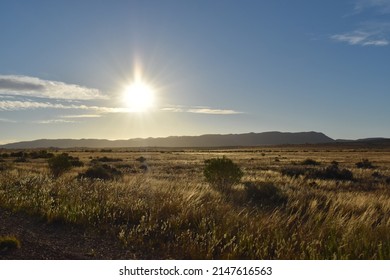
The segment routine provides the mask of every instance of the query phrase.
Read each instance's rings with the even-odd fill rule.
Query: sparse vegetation
[[[297,166],[282,168],[281,170],[281,174],[296,178],[300,176],[303,176],[307,178],[317,179],[330,180],[353,180],[353,175],[352,171],[344,168],[340,169],[337,162],[332,162],[330,165],[324,168],[311,168],[295,167]]]
[[[255,149],[239,150],[220,150],[172,151],[166,152],[152,151],[147,154],[147,161],[153,168],[147,173],[138,172],[134,160],[146,154],[136,151],[112,151],[112,158],[119,158],[123,161],[67,169],[67,175],[54,177],[48,174],[49,169],[45,159],[29,157],[29,162],[11,164],[16,157],[2,157],[8,169],[0,173],[0,208],[37,216],[46,223],[60,223],[64,226],[77,225],[102,232],[102,239],[115,239],[123,245],[123,251],[136,250],[150,258],[177,259],[390,259],[390,198],[389,194],[390,150],[365,150],[365,157],[375,158],[375,170],[366,170],[354,165],[360,160],[362,152],[358,149],[336,149],[311,151],[309,147],[268,148],[264,156]],[[87,162],[91,156],[103,156],[96,151],[71,151],[67,156]],[[301,165],[304,158],[315,158],[320,165]],[[120,170],[130,169],[135,171],[113,175]],[[275,156],[284,160],[274,162]]]

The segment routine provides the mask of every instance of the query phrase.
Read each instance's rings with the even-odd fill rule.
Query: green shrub
[[[110,158],[105,156],[103,157],[95,159],[100,162],[118,162],[123,160],[119,158]]]
[[[26,157],[26,153],[22,151],[17,151],[19,152],[12,152],[10,153],[10,157],[20,158],[22,157]]]
[[[323,179],[336,180],[353,180],[353,174],[350,170],[346,169],[339,169],[338,165],[334,164],[331,164],[325,168],[318,170],[313,170],[307,174],[308,177],[313,178]]]
[[[247,198],[250,202],[256,205],[267,206],[265,207],[272,206],[277,206],[286,204],[288,199],[286,194],[283,193],[280,188],[276,187],[273,183],[267,182],[246,182],[244,185],[246,190]]]
[[[58,177],[64,173],[70,170],[73,166],[71,161],[72,159],[66,153],[62,153],[62,154],[54,156],[48,160],[49,168],[51,172],[54,177]]]
[[[46,159],[54,157],[54,154],[53,153],[49,153],[45,150],[39,150],[41,151],[36,151],[30,152],[29,156],[33,159],[36,159],[41,158]]]
[[[141,163],[144,163],[146,160],[146,158],[142,156],[140,157],[139,157],[135,160],[138,161]]]
[[[83,162],[78,159],[80,158],[74,157],[70,157],[70,160],[72,167],[83,167],[84,165],[84,163]]]
[[[6,165],[4,163],[0,163],[0,172],[3,171],[7,170],[8,169]]]
[[[203,172],[207,182],[214,188],[219,191],[225,193],[229,193],[234,185],[239,183],[243,175],[243,173],[239,166],[229,159],[224,156],[223,158],[217,158],[205,160],[205,166]]]
[[[27,162],[27,158],[23,156],[24,157],[19,157],[14,160],[15,163],[22,163]]]
[[[20,242],[16,237],[12,236],[0,236],[0,252],[5,251],[16,249],[18,249],[21,247],[21,243]]]
[[[302,165],[320,165],[320,163],[312,159],[308,158],[301,162]]]
[[[353,174],[350,170],[346,169],[341,169],[338,167],[338,163],[332,162],[332,164],[324,168],[313,168],[291,167],[286,167],[281,170],[281,174],[296,178],[302,175],[308,178],[318,179],[331,180],[353,180]]]
[[[302,175],[305,175],[308,170],[310,170],[311,169],[307,169],[300,167],[286,167],[282,169],[281,170],[281,174],[284,175],[289,176],[295,178],[296,178]]]
[[[112,180],[122,176],[122,172],[119,170],[115,168],[105,164],[101,165],[96,165],[89,168],[87,170],[85,173],[80,173],[79,176],[81,178],[97,179],[106,180]]]
[[[374,167],[371,162],[367,159],[362,159],[362,161],[358,162],[355,164],[357,168],[367,169],[371,169],[374,168]]]

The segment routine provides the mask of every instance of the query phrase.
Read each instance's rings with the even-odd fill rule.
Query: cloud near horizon
[[[46,80],[35,77],[16,75],[0,75],[0,95],[23,96],[42,98],[76,100],[106,99],[107,97],[101,93],[98,89],[84,87],[76,84],[68,84],[63,82]]]
[[[4,118],[0,118],[0,122],[7,123],[15,123],[16,121]]]
[[[189,113],[204,114],[221,115],[225,115],[242,114],[242,112],[234,111],[236,110],[224,109],[214,109],[207,107],[196,106],[196,107],[175,106],[173,106],[169,107],[161,108],[161,111],[169,112],[182,113]]]
[[[108,99],[98,90],[61,82],[44,80],[38,78],[26,76],[6,75],[0,75],[0,108],[0,112],[31,111],[39,110],[39,112],[33,113],[28,112],[23,115],[27,118],[23,120],[13,120],[9,118],[0,118],[0,122],[4,123],[15,122],[23,122],[39,124],[48,124],[75,123],[85,119],[99,118],[112,113],[131,113],[136,111],[130,108],[111,106],[107,104],[109,106],[102,106],[99,100]],[[155,112],[180,113],[204,114],[213,115],[233,115],[243,113],[234,110],[228,109],[211,108],[206,106],[193,106],[169,105],[169,106],[157,108]],[[42,110],[55,110],[55,113],[51,112],[42,115]],[[44,117],[44,121],[39,119]]]
[[[83,114],[81,115],[67,115],[61,116],[61,118],[72,119],[90,118],[99,118],[103,115],[95,114]]]
[[[19,101],[13,100],[8,100],[4,101],[0,101],[0,111],[13,111],[33,109],[60,109],[89,110],[94,111],[100,113],[112,113],[129,112],[129,108],[116,108],[100,106],[76,105],[74,104],[66,105],[58,103],[42,102],[26,100]],[[76,115],[80,117],[82,115]],[[87,115],[83,115],[84,117]]]
[[[76,121],[69,120],[63,119],[51,119],[49,120],[45,120],[35,121],[32,123],[43,124],[52,124],[69,123],[76,123]]]
[[[65,118],[94,118],[99,117],[103,114],[108,113],[128,113],[133,111],[128,108],[115,107],[93,106],[74,104],[66,105],[58,103],[42,102],[27,100],[6,100],[4,101],[0,101],[0,111],[13,111],[33,109],[61,109],[65,110],[68,109],[90,111],[94,111],[96,114],[86,114],[74,115],[62,116]],[[207,114],[218,115],[226,115],[241,114],[243,113],[234,110],[226,109],[215,109],[208,107],[203,107],[199,106],[195,107],[173,106],[169,107],[164,107],[159,110],[164,112],[185,113]]]

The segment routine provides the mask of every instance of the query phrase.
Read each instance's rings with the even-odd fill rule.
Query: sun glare
[[[124,92],[124,99],[125,105],[130,111],[137,112],[142,112],[146,111],[152,107],[154,103],[154,91],[152,87],[146,83],[142,81],[136,81],[131,84],[127,86]]]

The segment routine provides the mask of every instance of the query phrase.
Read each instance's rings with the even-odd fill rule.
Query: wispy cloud
[[[45,120],[35,121],[32,123],[43,124],[52,124],[69,123],[75,123],[75,121],[63,119],[52,119],[48,120]]]
[[[347,43],[351,45],[373,46],[386,46],[390,43],[389,42],[386,38],[380,36],[375,32],[370,33],[364,31],[356,30],[351,32],[342,34],[336,34],[331,36],[331,40],[332,39],[336,41],[343,42]]]
[[[390,0],[357,0],[354,7],[354,13],[360,13],[368,9],[373,9],[380,13],[385,14],[390,13]]]
[[[335,41],[346,43],[351,45],[372,46],[384,47],[390,44],[388,37],[390,32],[390,22],[385,22],[369,21],[360,24],[354,31],[338,34],[331,35],[330,38]]]
[[[220,109],[202,108],[197,108],[193,109],[187,109],[189,110],[186,112],[192,113],[203,114],[207,114],[224,115],[240,114],[242,113],[237,111],[226,109]]]
[[[84,87],[83,86],[56,81],[45,80],[34,77],[14,75],[0,75],[0,95],[9,95],[26,96],[42,98],[62,99],[79,100],[106,99],[106,97],[97,89]]]
[[[24,101],[23,101],[8,100],[4,101],[0,101],[0,111],[13,111],[31,109],[50,108],[59,109],[63,109],[70,108],[74,105],[70,106],[68,106],[61,104],[55,104],[47,102]]]
[[[171,106],[169,107],[165,107],[160,110],[168,112],[185,113],[208,114],[219,115],[225,115],[240,114],[243,112],[234,111],[236,110],[224,109],[215,109],[207,107],[195,107],[175,106]]]
[[[98,117],[102,114],[109,113],[127,113],[135,111],[129,108],[117,107],[93,106],[86,105],[82,104],[66,104],[58,103],[46,102],[19,100],[6,100],[4,101],[0,101],[0,111],[14,111],[34,109],[47,109],[70,110],[68,109],[77,110],[91,111],[95,113],[92,114],[69,115],[68,118],[87,118]]]
[[[73,123],[77,123],[81,121],[81,119],[95,118],[99,118],[103,115],[91,114],[84,114],[80,115],[66,115],[60,116],[56,118],[45,120],[32,121],[34,122],[32,123],[43,124],[52,124]]]
[[[374,16],[382,13],[382,15],[390,13],[390,0],[355,0],[353,11],[347,17],[357,17],[359,20],[364,13],[365,21],[358,23],[354,29],[350,31],[330,35],[329,38],[334,41],[345,43],[350,45],[371,46],[381,47],[388,46],[390,43],[389,39],[390,29],[390,22],[382,17],[380,21]],[[358,18],[357,15],[361,15]]]
[[[0,122],[7,123],[16,123],[16,121],[8,119],[2,118],[0,118]]]
[[[95,114],[82,114],[80,115],[68,115],[62,116],[62,118],[69,119],[73,119],[90,118],[98,118],[102,116],[103,115]]]

